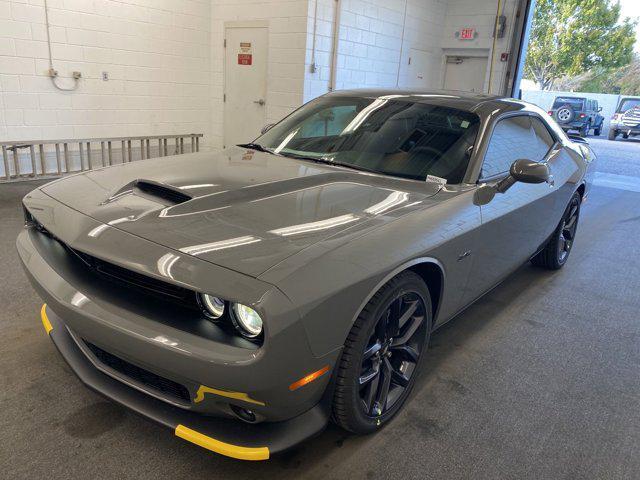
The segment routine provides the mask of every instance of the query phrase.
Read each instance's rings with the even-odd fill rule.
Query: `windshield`
[[[555,101],[552,108],[556,109],[568,104],[574,109],[582,110],[584,103],[585,98],[562,97],[558,97]]]
[[[640,99],[627,99],[623,100],[618,111],[618,113],[624,113],[631,109],[635,108],[636,107],[640,107]]]
[[[276,125],[254,142],[259,145],[277,154],[336,164],[367,171],[413,179],[424,180],[430,175],[446,179],[448,183],[461,183],[469,160],[468,154],[476,139],[480,118],[475,114],[448,107],[399,100],[391,96],[373,99],[357,97],[334,97],[328,96],[313,100]]]

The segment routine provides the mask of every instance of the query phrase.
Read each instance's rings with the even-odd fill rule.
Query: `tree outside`
[[[528,54],[525,66],[525,76],[535,81],[541,90],[552,90],[560,83],[577,80],[581,77],[585,86],[602,87],[592,91],[602,91],[640,88],[638,78],[639,62],[637,55],[634,62],[634,47],[636,39],[636,24],[628,19],[620,21],[620,2],[609,0],[538,0],[531,33]],[[616,86],[612,80],[613,73],[617,79]],[[582,83],[575,89],[582,90]],[[613,91],[606,93],[622,93]]]

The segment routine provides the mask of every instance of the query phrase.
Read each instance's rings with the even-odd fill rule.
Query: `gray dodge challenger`
[[[37,188],[23,199],[26,226],[17,239],[17,248],[29,279],[44,301],[41,311],[42,324],[67,363],[87,387],[172,430],[179,437],[222,455],[248,460],[264,460],[322,431],[330,420],[358,435],[373,432],[388,424],[407,401],[422,366],[427,362],[430,334],[527,262],[554,271],[566,264],[574,242],[582,202],[588,195],[595,156],[586,143],[571,140],[543,110],[515,99],[451,92],[357,90],[332,93],[311,101],[275,125],[268,126],[256,141],[217,152],[157,158],[75,174]]]

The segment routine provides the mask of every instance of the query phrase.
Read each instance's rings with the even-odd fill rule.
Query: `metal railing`
[[[126,163],[136,160],[195,152],[200,151],[200,139],[204,134],[192,134],[99,138],[22,141],[0,141],[4,171],[0,179],[6,181],[28,178],[55,176],[89,170],[98,167],[110,166],[119,163]]]

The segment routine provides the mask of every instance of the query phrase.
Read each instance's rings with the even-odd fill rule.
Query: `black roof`
[[[527,106],[525,102],[507,97],[478,93],[457,91],[437,90],[379,89],[370,89],[355,89],[334,91],[327,95],[334,96],[357,97],[368,98],[395,97],[399,100],[436,105],[441,105],[468,111],[478,112],[480,110],[520,110]]]

